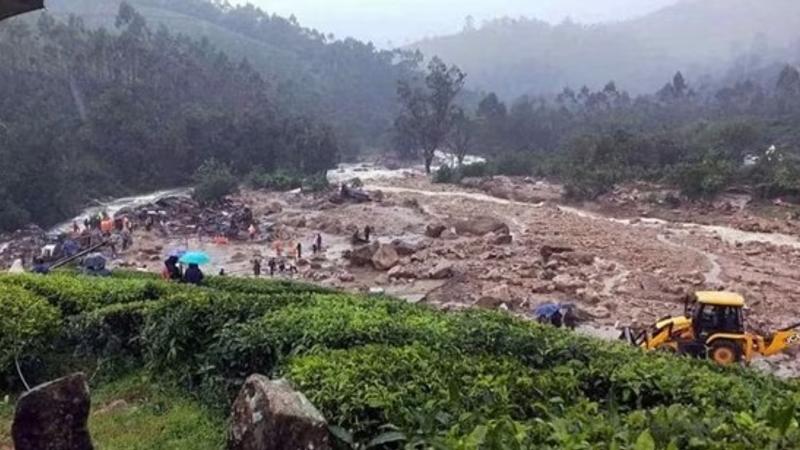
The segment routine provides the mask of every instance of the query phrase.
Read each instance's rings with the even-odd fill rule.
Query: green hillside
[[[701,362],[642,353],[634,349],[577,336],[496,313],[473,311],[449,314],[387,298],[342,294],[304,285],[218,278],[199,288],[167,284],[143,275],[119,274],[113,279],[91,279],[67,275],[0,277],[0,362],[5,380],[0,390],[12,394],[21,388],[11,363],[17,355],[29,380],[36,383],[81,367],[101,380],[113,380],[144,369],[152,382],[178,386],[185,395],[197,399],[214,414],[225,414],[231,397],[248,375],[255,372],[287,377],[324,412],[339,439],[337,448],[351,448],[532,449],[711,449],[794,448],[800,435],[796,406],[800,399],[800,386],[744,369],[726,370]],[[365,447],[378,436],[385,443]]]
[[[397,82],[416,68],[415,59],[397,52],[377,50],[371,43],[364,43],[353,39],[339,40],[316,30],[305,28],[292,18],[283,18],[249,5],[236,7],[206,0],[128,0],[129,4],[142,14],[154,30],[162,26],[174,33],[181,33],[195,39],[204,39],[236,61],[245,60],[268,79],[281,108],[295,111],[301,114],[318,116],[335,125],[341,137],[349,141],[351,154],[357,149],[375,146],[385,141],[397,108],[395,97]],[[103,27],[113,29],[121,0],[50,0],[47,13],[66,20],[71,14],[78,17],[90,28]],[[35,21],[40,13],[33,13],[23,20]]]

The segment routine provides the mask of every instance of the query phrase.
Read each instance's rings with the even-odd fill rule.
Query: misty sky
[[[472,14],[479,25],[482,20],[504,16],[517,17],[522,15],[557,22],[568,16],[579,22],[598,22],[622,19],[644,14],[679,0],[248,0],[269,12],[286,16],[293,14],[305,25],[326,32],[332,32],[338,37],[352,36],[362,40],[369,40],[382,47],[386,47],[388,42],[400,45],[428,36],[447,34],[460,30],[463,26],[465,17]]]

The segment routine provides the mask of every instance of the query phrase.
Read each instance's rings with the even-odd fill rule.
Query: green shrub
[[[492,166],[489,163],[484,162],[480,163],[475,163],[461,166],[459,170],[461,174],[464,178],[479,178],[486,177],[494,175],[494,171]]]
[[[284,192],[302,188],[304,179],[302,175],[282,170],[278,170],[273,172],[266,172],[261,168],[255,168],[247,177],[247,184],[254,189],[263,189]]]
[[[326,173],[319,174],[308,176],[304,178],[302,184],[302,188],[303,192],[311,193],[322,192],[326,191],[330,188],[330,184]]]
[[[432,182],[440,184],[457,183],[461,178],[459,172],[454,168],[446,164],[441,166],[434,172]]]
[[[518,152],[512,153],[505,153],[494,159],[494,165],[495,173],[499,175],[514,176],[529,176],[533,174],[533,169],[536,165],[537,155],[533,153]]]
[[[19,287],[7,285],[0,285],[0,372],[7,368],[15,358],[24,352],[36,352],[46,339],[56,334],[60,324],[61,318],[58,310],[49,304],[46,300]]]
[[[229,195],[236,193],[238,189],[239,182],[228,165],[213,159],[205,162],[199,167],[194,175],[195,186],[193,195],[195,199],[202,203],[209,203],[218,201]]]

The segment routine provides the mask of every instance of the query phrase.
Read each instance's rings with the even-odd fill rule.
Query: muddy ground
[[[640,186],[627,187],[588,205],[563,205],[559,186],[528,179],[466,180],[462,186],[432,184],[424,175],[414,170],[396,171],[365,169],[341,171],[339,179],[361,176],[374,202],[337,204],[330,201],[331,194],[276,193],[245,191],[236,198],[236,204],[250,206],[261,228],[255,241],[234,241],[220,246],[183,224],[169,228],[168,233],[136,231],[134,248],[123,254],[115,264],[159,272],[164,254],[174,247],[206,250],[215,260],[206,270],[215,273],[224,268],[231,276],[251,276],[251,260],[258,255],[266,260],[275,255],[274,241],[303,243],[304,259],[294,262],[300,272],[293,277],[352,291],[381,291],[415,302],[424,302],[448,309],[475,307],[507,309],[524,315],[540,304],[552,301],[576,303],[591,329],[606,330],[621,324],[647,325],[664,316],[682,313],[682,297],[690,291],[724,289],[743,293],[748,301],[747,319],[752,330],[765,333],[800,321],[800,240],[800,223],[793,207],[786,205],[753,205],[741,194],[733,194],[719,203],[678,205],[661,191],[655,193]],[[374,246],[352,246],[351,236],[368,224],[374,229]],[[798,374],[792,355],[773,359],[784,374]],[[312,257],[311,246],[317,233],[322,234],[325,252]]]

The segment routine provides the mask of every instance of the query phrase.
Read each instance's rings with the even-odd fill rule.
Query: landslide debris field
[[[134,246],[115,263],[159,272],[164,253],[175,247],[203,248],[214,257],[211,273],[223,268],[233,276],[250,276],[253,256],[264,256],[264,272],[278,239],[288,248],[291,242],[303,243],[305,257],[298,262],[298,278],[351,291],[379,290],[411,301],[432,304],[449,310],[473,307],[510,310],[526,316],[539,304],[552,301],[575,303],[589,327],[606,328],[616,325],[647,325],[662,317],[682,312],[684,294],[698,290],[725,289],[742,293],[748,299],[748,324],[754,331],[767,333],[800,320],[800,273],[795,269],[800,261],[800,240],[793,236],[800,227],[790,206],[780,205],[767,208],[750,206],[742,194],[731,196],[704,207],[675,205],[663,191],[643,192],[644,187],[623,189],[590,205],[562,205],[559,187],[531,180],[500,178],[466,181],[461,186],[432,184],[423,174],[413,171],[350,169],[334,175],[334,181],[360,176],[372,200],[361,203],[341,199],[337,193],[313,194],[244,191],[222,208],[202,210],[188,198],[168,198],[146,208],[161,208],[167,213],[167,233],[136,231]],[[224,219],[247,206],[261,226],[258,238],[215,245],[208,237],[198,240],[197,225]],[[369,224],[374,229],[372,245],[352,245],[352,235]],[[317,233],[323,234],[324,254],[312,256],[310,247]]]

